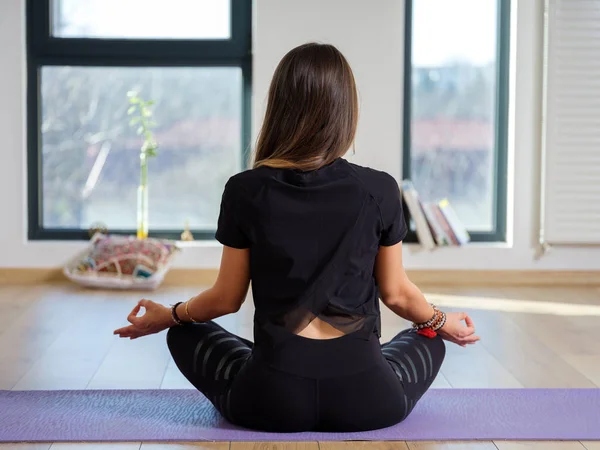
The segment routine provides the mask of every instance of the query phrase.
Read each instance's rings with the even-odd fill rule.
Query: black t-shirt
[[[380,331],[378,292],[373,272],[376,255],[380,246],[391,246],[403,240],[407,231],[398,183],[387,173],[359,166],[340,158],[325,167],[312,171],[263,167],[242,172],[230,178],[223,193],[216,239],[226,246],[250,249],[250,273],[256,310],[255,323],[272,335],[281,330],[297,333],[316,316],[346,333],[362,330],[367,334]],[[255,340],[260,339],[255,326]]]

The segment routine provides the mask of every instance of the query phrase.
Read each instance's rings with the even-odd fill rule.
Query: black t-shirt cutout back
[[[380,335],[379,294],[373,274],[375,258],[380,245],[393,245],[405,238],[406,226],[403,215],[401,197],[397,182],[388,174],[356,165],[340,158],[325,167],[309,172],[264,167],[243,172],[230,178],[223,193],[216,237],[223,245],[250,249],[251,276],[255,306],[255,343],[274,345],[302,331],[316,316],[346,334],[351,333],[367,339],[374,332]]]

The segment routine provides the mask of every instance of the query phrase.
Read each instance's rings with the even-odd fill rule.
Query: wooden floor
[[[48,389],[187,388],[191,387],[176,369],[167,351],[163,333],[134,341],[120,340],[112,335],[112,330],[122,325],[127,314],[142,293],[115,293],[81,290],[72,286],[59,284],[35,286],[0,286],[0,389],[11,390]],[[589,388],[600,387],[600,288],[547,288],[461,289],[423,288],[429,300],[448,310],[466,310],[472,315],[482,339],[480,343],[467,349],[449,344],[446,360],[434,388]],[[541,449],[572,450],[600,450],[600,442],[351,442],[249,443],[231,442],[166,444],[148,443],[94,444],[0,444],[0,449],[43,450],[91,449],[152,450],[192,449],[233,450],[333,450],[356,449],[390,450],[485,449],[510,450]],[[251,337],[252,307],[249,300],[237,314],[217,321],[228,329],[245,337]],[[165,304],[187,299],[197,291],[188,288],[166,288],[147,296]],[[384,341],[408,324],[385,309],[382,319]]]

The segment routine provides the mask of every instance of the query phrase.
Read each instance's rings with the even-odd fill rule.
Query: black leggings
[[[323,431],[362,431],[390,426],[405,419],[436,377],[445,355],[445,346],[440,337],[430,339],[417,334],[409,329],[402,332],[381,347],[375,334],[369,341],[350,334],[335,339],[317,340],[293,335],[276,347],[254,345],[249,341],[232,334],[213,322],[172,327],[167,334],[168,347],[179,369],[188,380],[209,399],[220,413],[232,423],[250,428],[283,432],[316,430]]]

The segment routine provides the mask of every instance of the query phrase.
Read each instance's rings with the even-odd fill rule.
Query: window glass
[[[495,194],[494,179],[497,71],[497,0],[413,0],[412,37],[411,148],[411,177],[423,201],[433,201],[448,198],[459,217],[471,231],[491,231],[494,226]]]
[[[158,155],[149,161],[149,221],[151,230],[183,229],[187,220],[192,229],[215,230],[222,189],[229,176],[241,170],[242,154],[242,72],[238,67],[162,68],[44,66],[41,75],[41,143],[43,228],[87,228],[94,222],[103,222],[111,229],[135,229],[137,193],[141,139],[129,124],[127,91],[137,90],[145,100],[154,100],[155,136],[159,146]]]
[[[227,39],[231,38],[230,21],[230,0],[53,0],[53,34],[58,37],[164,39]]]

